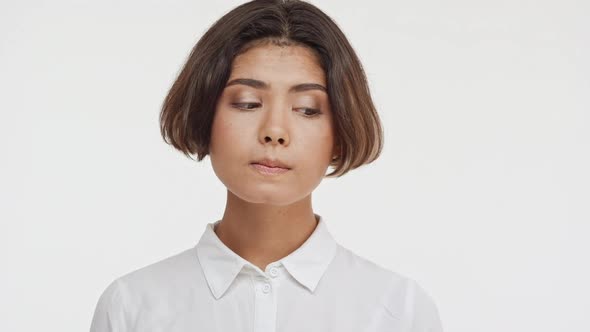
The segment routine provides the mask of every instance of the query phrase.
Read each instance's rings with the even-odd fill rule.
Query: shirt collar
[[[310,291],[314,292],[316,287],[336,253],[337,244],[328,229],[325,221],[319,214],[314,214],[317,218],[318,222],[313,232],[301,246],[285,257],[277,261],[276,265],[280,262],[293,277]],[[214,231],[215,226],[220,220],[207,224],[204,232],[196,246],[196,252],[211,291],[217,300],[224,294],[244,266],[250,266],[256,273],[260,269],[234,252],[222,242]]]

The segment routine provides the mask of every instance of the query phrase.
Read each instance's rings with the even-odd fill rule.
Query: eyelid
[[[262,103],[254,102],[240,102],[238,103],[231,103],[232,106],[241,109],[251,110],[254,108],[246,108],[240,106],[247,105],[259,105]]]
[[[322,113],[320,109],[313,108],[309,108],[304,107],[300,108],[296,108],[296,109],[309,110],[314,112],[314,113],[310,115],[306,115],[304,114],[305,117],[315,117],[321,115],[323,112]]]
[[[262,104],[258,102],[240,102],[238,103],[231,103],[232,106],[239,109],[246,110],[252,110],[256,108],[256,107],[251,108],[245,107],[241,107],[245,105],[252,106],[250,105],[255,105],[259,107]],[[309,118],[318,116],[324,113],[320,110],[320,109],[308,107],[298,107],[293,109],[300,109],[304,110],[313,111],[314,113],[310,115],[305,115],[304,113],[304,116]]]

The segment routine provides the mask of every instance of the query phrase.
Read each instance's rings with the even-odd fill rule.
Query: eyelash
[[[239,109],[245,110],[249,111],[254,109],[252,108],[242,107],[245,105],[249,106],[254,105],[260,105],[260,103],[232,103],[232,106]],[[305,117],[309,117],[309,118],[318,116],[323,113],[318,109],[308,108],[298,108],[300,109],[307,110],[315,112],[314,113],[310,115],[304,115]]]

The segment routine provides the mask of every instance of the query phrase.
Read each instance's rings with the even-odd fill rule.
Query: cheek
[[[324,126],[308,131],[306,135],[301,135],[306,139],[302,145],[305,151],[299,155],[305,161],[302,163],[311,169],[315,169],[322,174],[323,170],[327,168],[332,158],[333,141],[334,139],[332,131],[329,125]]]
[[[244,123],[236,120],[224,113],[218,113],[216,116],[212,125],[211,140],[211,154],[222,154],[227,155],[232,152],[232,148],[236,147],[242,140],[240,139],[245,133]]]
[[[316,146],[316,150],[318,155],[317,157],[324,156],[329,159],[331,158],[332,150],[334,139],[332,127],[327,124],[320,129],[315,136],[311,138],[314,141],[307,142]]]
[[[211,132],[210,151],[210,158],[213,169],[218,178],[223,182],[226,187],[230,188],[239,176],[238,174],[242,171],[240,167],[247,158],[244,154],[246,150],[243,144],[243,127],[245,126],[235,119],[222,112],[216,115],[212,124]]]

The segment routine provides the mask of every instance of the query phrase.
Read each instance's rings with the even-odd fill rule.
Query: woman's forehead
[[[282,81],[290,83],[298,82],[303,80],[309,83],[325,84],[325,74],[319,63],[313,51],[305,47],[299,46],[286,46],[264,45],[254,47],[243,53],[235,57],[233,61],[230,76],[230,80],[238,78],[255,78],[263,81],[267,81],[271,82],[276,81],[278,85]]]

